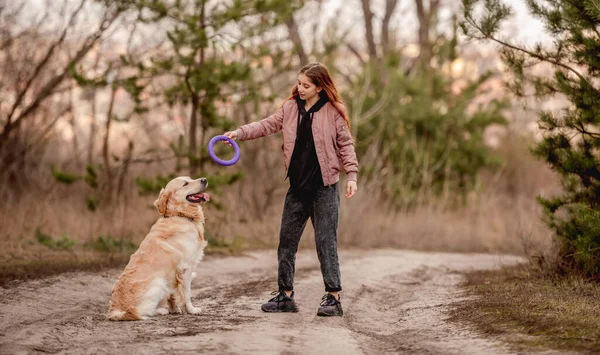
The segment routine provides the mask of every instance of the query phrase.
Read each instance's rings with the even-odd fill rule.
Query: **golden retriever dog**
[[[208,185],[206,178],[194,180],[188,177],[177,177],[168,183],[160,192],[154,204],[162,216],[153,226],[114,285],[107,318],[111,320],[138,320],[159,314],[180,313],[199,314],[201,310],[193,306],[191,299],[191,282],[196,265],[202,259],[207,243],[204,238],[204,214],[201,204],[211,199],[205,191]],[[168,305],[168,308],[161,308],[162,305]]]

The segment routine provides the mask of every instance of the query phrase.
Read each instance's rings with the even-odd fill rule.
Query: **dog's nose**
[[[204,184],[207,183],[207,179],[206,178],[202,178],[201,177],[200,182]]]

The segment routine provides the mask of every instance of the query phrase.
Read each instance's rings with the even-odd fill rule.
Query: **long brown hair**
[[[306,65],[300,69],[298,74],[303,74],[310,78],[315,85],[323,89],[318,93],[322,97],[326,96],[329,100],[342,116],[348,127],[350,127],[350,123],[344,107],[344,103],[339,93],[327,68],[322,64],[318,62],[314,62]],[[294,85],[291,96],[285,101],[291,100],[295,100],[299,97],[298,86]]]

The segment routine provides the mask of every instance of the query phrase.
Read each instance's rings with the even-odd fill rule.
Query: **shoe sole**
[[[262,307],[261,306],[261,310],[264,312],[269,313],[297,313],[298,311],[298,307],[296,307],[289,309],[284,309],[268,310]]]
[[[343,316],[343,312],[336,314],[330,314],[322,312],[318,312],[317,315],[318,316],[324,317],[328,317]]]

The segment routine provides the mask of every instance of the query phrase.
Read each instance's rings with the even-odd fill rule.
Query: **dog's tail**
[[[139,315],[135,309],[128,308],[126,311],[111,308],[108,313],[106,317],[108,320],[115,321],[131,321],[140,320],[142,319]]]

